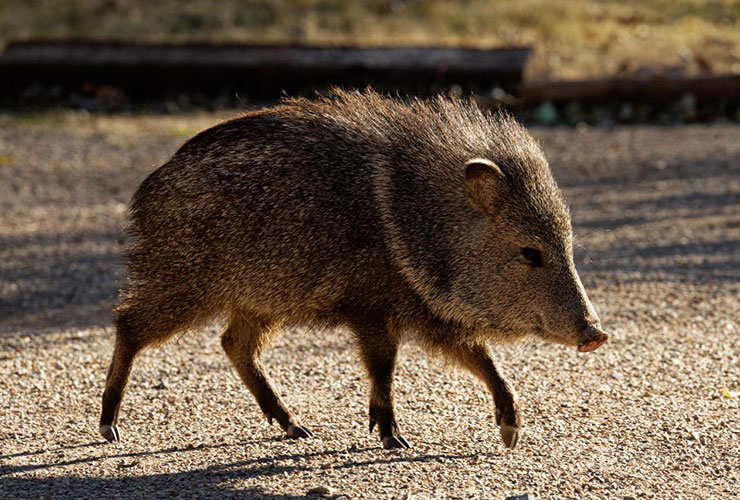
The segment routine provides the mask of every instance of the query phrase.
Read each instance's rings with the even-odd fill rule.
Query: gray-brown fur
[[[473,104],[449,97],[406,104],[374,93],[334,91],[328,99],[287,99],[279,106],[227,121],[196,136],[142,183],[131,202],[129,232],[132,238],[127,252],[128,282],[117,310],[116,346],[104,396],[101,431],[108,440],[118,440],[117,414],[133,360],[143,348],[165,342],[176,333],[198,328],[213,317],[224,316],[230,321],[222,341],[227,355],[269,419],[276,419],[289,435],[302,438],[311,434],[281,402],[259,364],[260,353],[270,337],[286,324],[319,327],[345,326],[354,332],[371,382],[370,407],[371,429],[377,424],[385,447],[408,446],[395,425],[392,384],[398,342],[404,333],[413,333],[434,352],[441,352],[482,379],[492,392],[504,442],[513,447],[521,424],[514,391],[498,374],[485,344],[530,334],[590,350],[606,340],[573,266],[569,215],[538,144],[509,116],[484,114]],[[543,267],[534,267],[521,251],[528,246],[542,251]]]

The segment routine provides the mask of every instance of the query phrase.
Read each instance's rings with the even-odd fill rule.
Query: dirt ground
[[[267,354],[265,363],[287,401],[317,437],[299,442],[282,438],[279,428],[269,426],[221,353],[217,326],[144,354],[138,362],[122,410],[122,443],[104,445],[97,432],[100,397],[112,347],[110,309],[122,271],[120,264],[120,226],[128,198],[144,176],[167,158],[189,134],[219,118],[212,116],[90,118],[76,114],[70,118],[0,117],[0,498],[302,498],[310,488],[325,485],[341,498],[503,498],[525,492],[538,499],[586,498],[603,499],[731,499],[740,492],[740,126],[535,129],[570,204],[577,238],[576,262],[587,289],[613,339],[590,355],[536,341],[495,347],[498,359],[520,395],[526,428],[516,450],[506,450],[500,441],[489,396],[480,382],[409,345],[402,350],[396,390],[400,423],[412,450],[383,452],[376,436],[368,434],[366,408],[367,388],[347,332],[286,331]]]

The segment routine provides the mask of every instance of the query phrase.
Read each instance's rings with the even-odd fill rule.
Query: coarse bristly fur
[[[244,115],[198,134],[142,183],[132,199],[130,211],[127,284],[116,312],[117,341],[104,396],[101,431],[108,440],[118,440],[117,414],[135,356],[145,347],[164,343],[176,333],[197,328],[220,314],[229,319],[222,346],[269,420],[276,419],[293,438],[312,435],[283,404],[264,373],[258,358],[267,340],[285,324],[319,327],[345,326],[354,332],[371,382],[370,427],[378,424],[384,448],[408,446],[398,431],[393,408],[392,381],[399,338],[411,331],[432,351],[440,351],[484,380],[493,394],[502,435],[507,445],[515,445],[520,421],[513,390],[498,373],[485,344],[532,334],[567,345],[583,345],[584,331],[600,332],[598,322],[573,265],[570,217],[541,150],[527,131],[507,114],[485,114],[473,103],[450,97],[404,102],[374,93],[334,90],[327,98],[285,100],[276,107]]]

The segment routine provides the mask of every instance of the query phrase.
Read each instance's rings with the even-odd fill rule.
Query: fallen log
[[[377,47],[373,48],[341,47],[188,44],[182,45],[161,44],[157,45],[84,41],[31,41],[9,44],[0,58],[0,89],[13,92],[33,84],[61,86],[66,89],[73,89],[82,85],[111,85],[135,96],[155,97],[163,92],[192,91],[210,93],[228,90],[258,97],[274,97],[282,92],[293,92],[319,89],[330,85],[353,86],[374,85],[381,88],[422,93],[434,92],[446,86],[458,84],[464,87],[483,85],[488,88],[494,85],[512,89],[521,82],[524,65],[530,53],[529,48],[495,49],[491,50],[439,47]]]
[[[680,77],[657,77],[646,79],[622,78],[575,81],[541,81],[527,82],[522,89],[522,95],[525,105],[530,105],[545,102],[559,103],[576,102],[587,103],[622,102],[634,102],[654,104],[663,104],[679,100],[690,93],[696,100],[714,102],[723,100],[731,104],[740,103],[740,75],[720,75],[716,76]]]

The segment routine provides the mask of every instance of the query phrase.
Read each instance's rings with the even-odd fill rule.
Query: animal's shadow
[[[306,465],[306,461],[314,458],[342,456],[341,460],[331,467],[335,470],[349,469],[357,471],[384,464],[465,460],[477,454],[435,454],[411,455],[407,452],[385,452],[381,455],[371,452],[375,449],[353,447],[348,450],[325,450],[316,452],[259,456],[250,459],[215,463],[204,468],[196,468],[179,472],[110,477],[85,477],[65,475],[63,471],[66,466],[84,463],[91,464],[105,460],[120,460],[123,468],[126,461],[135,463],[137,458],[152,456],[160,457],[164,460],[173,454],[206,452],[218,448],[240,447],[250,444],[267,443],[271,438],[253,441],[201,446],[194,448],[168,448],[152,451],[121,453],[101,453],[106,444],[95,442],[42,451],[0,455],[0,462],[10,459],[35,455],[47,455],[64,450],[87,448],[90,456],[70,460],[22,465],[0,466],[0,481],[6,491],[20,499],[25,491],[30,497],[91,499],[108,498],[255,498],[275,500],[304,499],[306,495],[272,493],[258,486],[239,489],[229,484],[230,480],[258,479],[274,476],[285,476],[288,480],[294,472],[315,472],[321,465]],[[44,477],[32,477],[33,472],[44,470]],[[340,490],[331,498],[347,498]]]

